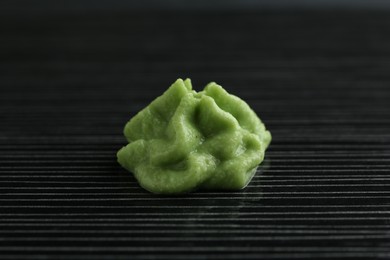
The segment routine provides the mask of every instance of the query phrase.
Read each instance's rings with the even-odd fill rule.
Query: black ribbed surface
[[[169,259],[352,258],[390,258],[390,13],[337,12],[202,14],[180,13],[120,13],[1,16],[0,40],[0,259]],[[139,187],[132,176],[117,165],[115,155],[117,150],[126,143],[122,135],[122,128],[128,119],[169,86],[178,77],[191,77],[198,91],[209,81],[215,81],[247,101],[258,113],[273,134],[273,140],[263,166],[246,189],[239,192],[197,192],[180,197],[166,197],[149,194]]]

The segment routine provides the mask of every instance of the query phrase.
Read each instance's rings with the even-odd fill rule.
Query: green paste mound
[[[201,93],[193,90],[190,79],[178,79],[163,95],[157,98],[150,104],[131,119],[124,128],[124,134],[130,144],[117,151],[118,161],[123,167],[132,172],[142,187],[151,192],[162,194],[175,194],[187,192],[197,189],[214,189],[237,190],[244,188],[255,174],[257,166],[263,161],[265,151],[271,140],[271,135],[252,109],[241,99],[228,93],[220,86],[213,82],[208,84]]]

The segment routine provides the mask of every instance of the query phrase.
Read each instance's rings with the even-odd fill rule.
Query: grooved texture
[[[71,13],[56,15],[33,15],[19,16],[7,14],[0,17],[0,220],[0,259],[253,259],[390,258],[390,19],[389,13],[335,12],[279,13],[234,13],[217,15],[213,13]],[[160,94],[177,77],[191,77],[195,86],[201,86],[210,81],[217,81],[230,92],[243,98],[260,116],[274,137],[264,163],[244,192],[198,192],[181,197],[167,197],[150,194],[138,186],[134,178],[117,164],[115,154],[126,142],[122,134],[123,127],[129,118]]]

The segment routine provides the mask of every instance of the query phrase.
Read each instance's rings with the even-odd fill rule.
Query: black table
[[[0,187],[0,259],[203,259],[380,258],[390,258],[390,12],[336,11],[225,12],[220,14],[213,12],[101,12],[62,13],[4,14],[0,18]],[[229,91],[245,99],[259,115],[273,134],[273,140],[263,165],[247,188],[238,192],[197,192],[180,197],[167,197],[150,194],[139,187],[134,178],[117,164],[115,152],[126,143],[121,130],[127,120],[162,92],[178,77],[191,77],[196,90],[200,90],[208,81],[216,81]]]

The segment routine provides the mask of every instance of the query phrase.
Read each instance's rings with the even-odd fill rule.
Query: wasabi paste
[[[263,161],[265,151],[271,140],[271,135],[252,109],[241,99],[228,93],[220,86],[213,82],[208,84],[201,93],[193,90],[190,79],[178,79],[163,95],[157,98],[130,120],[124,128],[124,134],[129,144],[118,151],[117,156],[119,164],[133,173],[141,186],[151,192],[161,194],[176,194],[188,192],[197,189],[211,189],[238,190],[244,188],[249,182],[255,173],[258,165]]]

